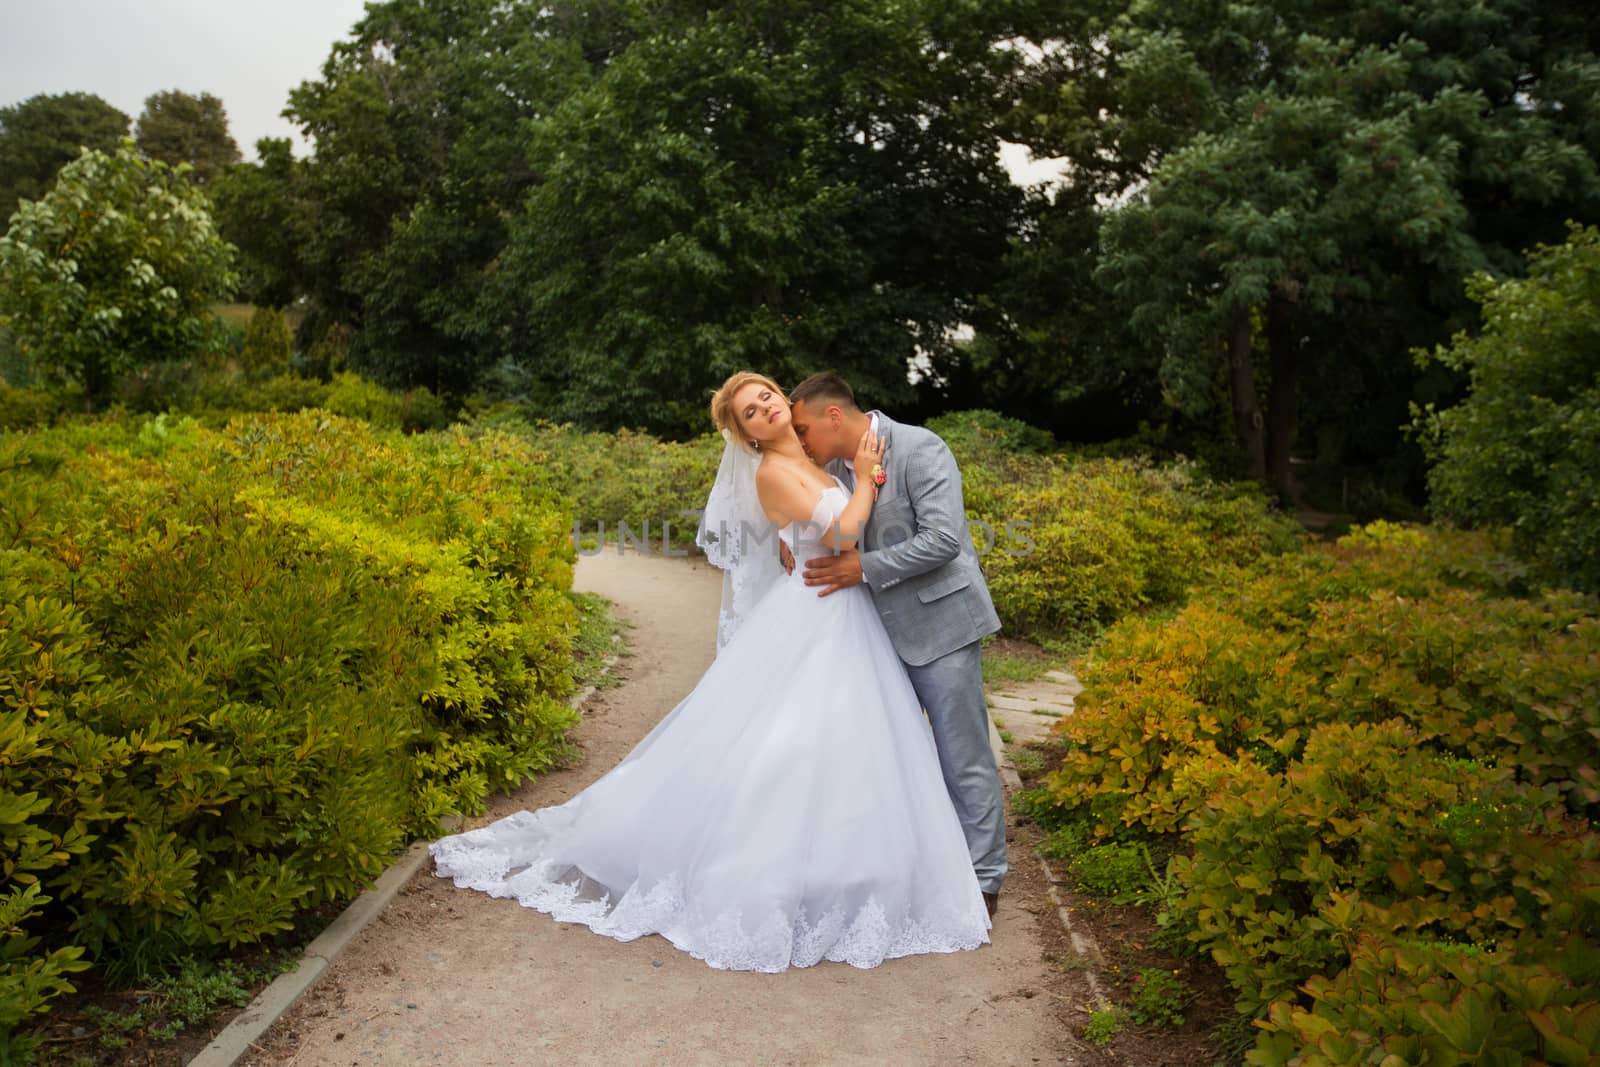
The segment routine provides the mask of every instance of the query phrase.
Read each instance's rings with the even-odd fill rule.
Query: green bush
[[[416,432],[431,429],[441,429],[449,423],[449,415],[442,401],[424,387],[418,387],[398,394],[351,372],[343,372],[334,376],[323,404],[327,409],[341,415],[362,419],[376,427]]]
[[[1128,619],[1112,629],[1079,669],[1085,689],[1057,730],[1066,749],[1062,765],[1033,796],[1034,807],[1054,806],[1055,824],[1088,826],[1101,842],[1163,835],[1178,847],[1169,872],[1179,885],[1172,917],[1226,970],[1245,1013],[1270,1015],[1255,1063],[1317,1047],[1322,1035],[1352,1033],[1321,1018],[1354,1019],[1385,1049],[1411,1048],[1429,1029],[1411,1000],[1420,984],[1374,982],[1400,1001],[1363,1001],[1351,973],[1358,945],[1484,946],[1485,959],[1508,974],[1551,967],[1563,989],[1600,982],[1600,955],[1578,951],[1600,920],[1600,781],[1592,758],[1600,727],[1600,619],[1592,602],[1556,590],[1524,594],[1526,575],[1491,536],[1374,524],[1325,547],[1269,560],[1231,586],[1201,595],[1168,622]],[[1517,1053],[1548,1056],[1557,1039],[1546,1039],[1536,1004],[1524,1012]],[[1459,999],[1471,983],[1457,974],[1426,986]],[[1593,994],[1560,1001],[1600,1014]]]
[[[1145,458],[1086,458],[1057,450],[1048,434],[992,412],[978,411],[941,415],[929,424],[950,446],[961,467],[969,522],[984,524],[993,535],[993,545],[983,543],[982,525],[974,533],[995,605],[1008,635],[1045,640],[1091,636],[1130,612],[1181,605],[1191,587],[1220,580],[1241,564],[1298,547],[1298,530],[1291,521],[1272,512],[1264,495],[1252,486],[1220,484],[1204,476],[1196,464],[1181,461],[1158,467]]]
[[[231,400],[230,408],[237,411],[263,411],[290,412],[327,407],[330,394],[330,387],[319,380],[288,374],[279,374],[240,390]]]
[[[134,412],[155,413],[173,410],[188,410],[195,406],[202,383],[192,362],[180,360],[160,360],[147,363],[122,376],[118,381],[114,394],[116,403]]]
[[[538,472],[542,456],[521,440],[488,430],[403,437],[321,412],[238,417],[218,433],[185,418],[86,422],[0,438],[0,524],[8,533],[0,564],[0,855],[0,1023],[38,1012],[82,954],[104,967],[143,974],[176,955],[258,940],[286,928],[299,911],[360,890],[408,838],[435,835],[442,813],[480,810],[488,790],[506,788],[566,757],[572,657],[570,512]]]
[[[1600,1009],[1595,1006],[1592,975],[1584,984],[1581,954],[1593,955],[1592,943],[1557,946],[1547,962],[1514,963],[1477,946],[1424,940],[1406,942],[1366,933],[1357,938],[1349,965],[1332,979],[1314,976],[1305,983],[1310,1009],[1283,1000],[1274,1004],[1256,1048],[1245,1059],[1258,1067],[1329,1067],[1341,1064],[1408,1063],[1463,1067],[1518,1067],[1531,1063],[1588,1067],[1600,1052]]]
[[[1158,468],[1139,460],[1072,460],[1051,458],[1020,474],[979,467],[969,476],[969,518],[985,521],[995,532],[997,546],[983,557],[983,567],[1006,631],[1022,638],[1092,634],[1132,612],[1181,604],[1191,587],[1221,581],[1240,565],[1299,545],[1293,525],[1270,512],[1264,497],[1252,489],[1229,487],[1199,479],[1191,468],[1180,465]]]
[[[1471,375],[1471,395],[1455,408],[1418,415],[1432,467],[1428,477],[1434,513],[1462,523],[1502,525],[1511,529],[1517,547],[1550,582],[1600,593],[1600,434],[1600,228],[1573,226],[1568,242],[1556,247],[1541,246],[1529,254],[1529,277],[1498,282],[1483,274],[1471,280],[1468,292],[1482,306],[1484,328],[1477,337],[1460,334],[1433,354],[1433,360]]]
[[[257,306],[251,316],[237,357],[241,369],[246,376],[252,378],[287,372],[291,355],[291,337],[289,327],[282,311],[276,308]]]
[[[347,371],[336,375],[330,383],[285,372],[254,381],[224,370],[202,373],[195,391],[193,412],[209,424],[219,426],[240,412],[293,412],[320,408],[338,415],[361,420],[378,429],[397,429],[412,433],[443,429],[453,421],[444,401],[423,387],[396,393]]]
[[[25,351],[10,330],[0,323],[0,384],[23,387],[37,385],[37,374]]]
[[[29,429],[48,425],[63,409],[66,403],[62,394],[37,388],[18,388],[0,381],[0,430],[14,430]]]
[[[698,522],[694,513],[704,508],[724,448],[720,436],[712,434],[687,442],[665,442],[648,434],[625,430],[612,433],[585,432],[566,424],[530,423],[502,412],[491,411],[480,414],[473,425],[499,427],[528,441],[545,457],[545,475],[573,501],[575,521],[586,536],[593,537],[604,521],[608,550],[616,543],[619,523],[627,523],[631,535],[644,536],[646,529],[655,551],[661,550],[664,524],[668,524],[671,545],[692,545]]]
[[[962,463],[979,462],[1018,453],[1042,455],[1058,452],[1061,448],[1050,433],[1013,418],[988,410],[979,409],[948,413],[929,420],[925,426],[942,438]]]
[[[353,331],[339,323],[332,323],[326,327],[312,345],[305,359],[305,372],[322,380],[328,380],[346,368]]]

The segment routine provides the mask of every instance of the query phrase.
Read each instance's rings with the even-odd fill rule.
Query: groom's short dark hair
[[[859,410],[853,391],[847,383],[834,372],[828,371],[811,375],[795,386],[788,395],[791,404],[805,402],[812,411],[834,405],[847,412]]]

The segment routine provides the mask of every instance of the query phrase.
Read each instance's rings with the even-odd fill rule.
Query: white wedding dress
[[[857,586],[820,598],[796,570],[761,597],[696,686],[619,764],[566,803],[513,816],[430,844],[437,875],[624,941],[654,933],[715,968],[776,972],[829,960],[864,968],[910,954],[971,949],[987,942],[990,923],[959,822],[946,792],[929,726],[865,587]],[[812,532],[837,517],[849,498],[837,485],[820,493]],[[793,549],[797,526],[780,532]]]

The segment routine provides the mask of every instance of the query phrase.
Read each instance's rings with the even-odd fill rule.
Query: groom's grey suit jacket
[[[864,578],[897,653],[909,666],[922,666],[1001,628],[969,534],[959,469],[949,448],[936,434],[924,428],[896,423],[879,411],[873,411],[886,442],[885,480],[858,545]],[[852,464],[843,460],[830,463],[827,469],[854,491],[855,479]]]

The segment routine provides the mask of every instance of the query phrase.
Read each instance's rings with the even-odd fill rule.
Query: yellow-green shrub
[[[250,318],[237,357],[241,369],[247,377],[258,377],[287,371],[291,357],[292,339],[288,324],[281,309],[265,306],[256,306]]]
[[[480,810],[487,790],[511,785],[567,755],[572,627],[570,513],[538,472],[542,457],[524,441],[489,431],[404,437],[320,412],[240,417],[216,433],[183,419],[77,422],[46,432],[0,438],[0,706],[0,918],[0,1018],[22,1018],[42,1006],[75,948],[105,965],[146,966],[176,951],[253,941],[286,927],[297,911],[359,890],[408,837],[435,834],[441,813]]]
[[[596,535],[599,523],[604,522],[608,546],[615,542],[619,523],[626,522],[632,535],[643,536],[647,522],[649,537],[656,551],[661,549],[663,524],[670,524],[671,543],[678,545],[692,543],[696,532],[696,517],[683,513],[704,508],[724,448],[720,436],[709,434],[688,442],[666,442],[645,433],[623,430],[613,433],[586,432],[565,424],[531,423],[486,412],[475,424],[500,428],[529,442],[544,456],[545,475],[573,500],[574,517],[586,536]]]
[[[444,428],[452,421],[445,402],[424,387],[396,393],[350,372],[338,373],[331,382],[284,373],[253,382],[225,372],[205,378],[199,390],[197,414],[203,414],[207,423],[220,424],[235,413],[257,411],[298,411],[316,408],[363,421],[379,429],[398,429],[411,433]]]
[[[363,419],[374,426],[411,432],[444,428],[450,421],[444,402],[423,386],[400,392],[393,392],[352,372],[342,372],[335,375],[319,405],[337,414]]]
[[[981,562],[1007,634],[1039,638],[1091,634],[1135,610],[1181,604],[1192,586],[1216,581],[1235,567],[1299,546],[1294,525],[1271,511],[1264,495],[1252,487],[1213,482],[1188,462],[1158,466],[1139,458],[1082,458],[1054,450],[1048,434],[988,411],[947,414],[929,422],[951,447],[961,467],[969,521],[987,523],[997,541]],[[1011,523],[1031,544],[1006,534]]]
[[[1349,966],[1330,979],[1316,975],[1305,984],[1312,1008],[1281,1000],[1273,1005],[1262,1036],[1246,1061],[1265,1067],[1331,1067],[1344,1064],[1393,1063],[1441,1065],[1445,1067],[1518,1067],[1535,1061],[1569,1067],[1588,1067],[1600,1051],[1600,1009],[1593,1000],[1593,990],[1571,980],[1581,969],[1581,954],[1593,954],[1593,945],[1584,941],[1553,947],[1545,961],[1514,963],[1476,946],[1433,940],[1400,940],[1366,932],[1356,937]]]
[[[1590,994],[1562,1002],[1599,1014],[1600,954],[1570,949],[1591,939],[1600,914],[1600,782],[1593,759],[1600,734],[1600,621],[1593,602],[1559,591],[1516,597],[1523,574],[1488,537],[1375,524],[1325,548],[1274,559],[1231,587],[1206,594],[1167,622],[1128,619],[1114,628],[1087,659],[1075,714],[1060,725],[1065,761],[1034,800],[1101,837],[1160,835],[1179,842],[1171,872],[1184,890],[1177,909],[1238,989],[1241,1009],[1255,1015],[1279,1000],[1253,1062],[1280,1063],[1336,1032],[1341,1050],[1353,1027],[1391,1051],[1411,1048],[1430,1031],[1416,1003],[1418,982],[1387,987],[1400,1000],[1353,1003],[1364,977],[1346,974],[1364,937],[1379,945],[1476,946],[1487,963],[1516,975],[1535,965],[1552,967],[1563,989],[1590,987]],[[1516,1053],[1547,1056],[1558,1040],[1546,1036],[1528,1007]],[[1470,983],[1458,976],[1426,986],[1459,998]],[[1310,1004],[1291,1004],[1295,990],[1319,973]]]
[[[26,429],[47,425],[65,406],[62,394],[42,389],[16,387],[0,380],[0,431]]]
[[[1009,632],[1020,636],[1092,632],[1138,609],[1181,603],[1190,587],[1213,581],[1233,567],[1296,546],[1295,536],[1285,522],[1273,516],[1260,495],[1204,482],[1184,467],[1157,468],[1141,461],[1053,459],[1041,485],[999,489],[974,516],[1003,531],[1010,521],[1026,522],[1031,551],[991,551],[982,561],[997,608]]]

